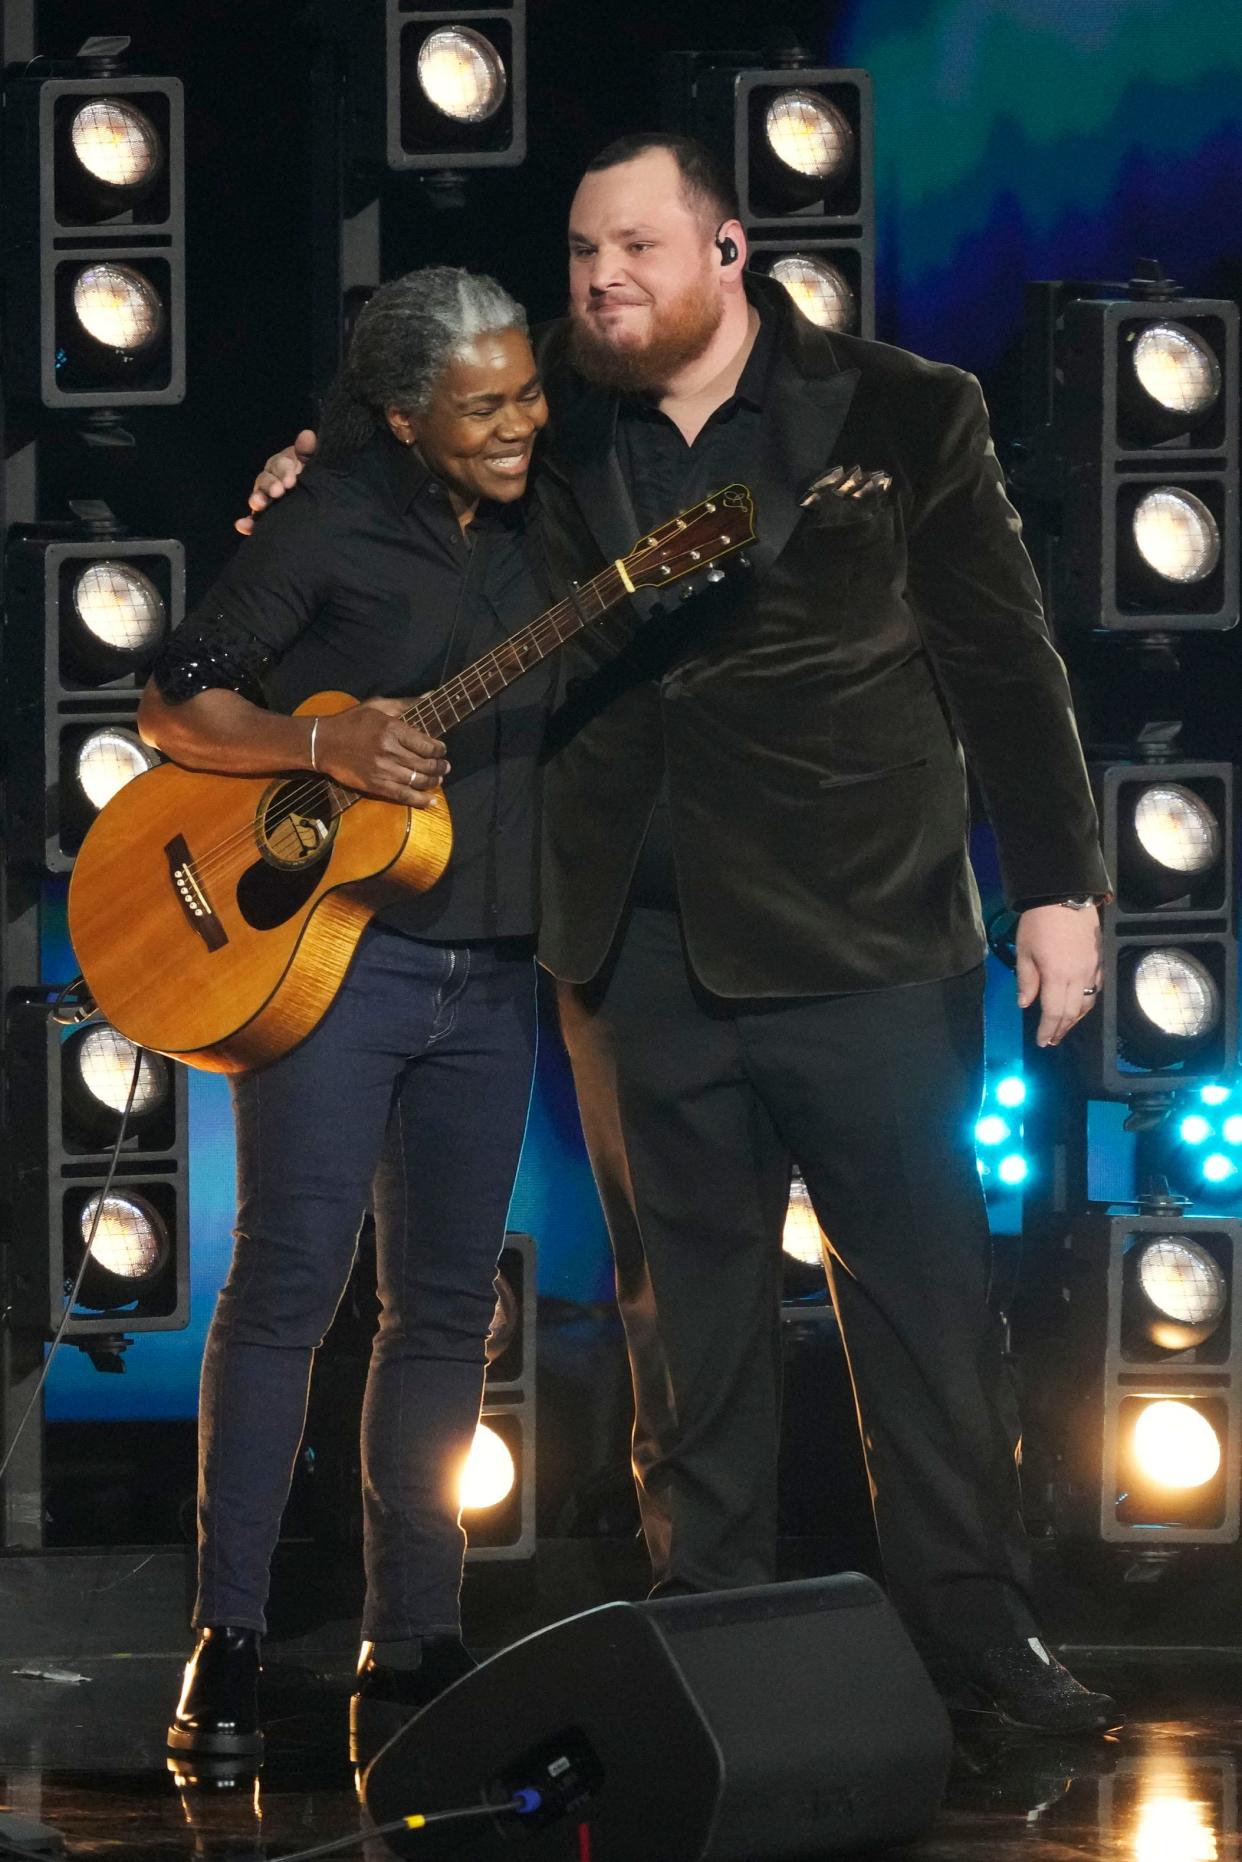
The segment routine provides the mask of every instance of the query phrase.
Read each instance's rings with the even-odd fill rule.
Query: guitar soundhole
[[[293,918],[319,886],[334,841],[338,823],[328,783],[291,777],[273,784],[264,797],[256,818],[256,840],[260,858],[238,879],[236,901],[244,920],[255,930],[272,930]]]
[[[284,871],[304,871],[309,867],[319,867],[327,856],[337,830],[339,805],[333,807],[333,793],[329,783],[301,777],[281,780],[268,790],[259,807],[257,822],[259,850],[265,862]]]

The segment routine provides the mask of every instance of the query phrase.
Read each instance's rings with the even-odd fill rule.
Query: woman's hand
[[[347,711],[319,718],[315,739],[315,767],[348,787],[378,798],[420,808],[430,807],[450,765],[445,759],[445,744],[403,720],[402,714],[411,708],[412,700],[378,698],[365,701]]]

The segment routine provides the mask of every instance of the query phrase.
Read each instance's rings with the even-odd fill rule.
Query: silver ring
[[[415,770],[410,772],[409,781],[409,786],[416,787],[419,772]]]
[[[1099,992],[1099,985],[1093,985],[1083,989],[1082,993],[1084,997],[1095,997]]]

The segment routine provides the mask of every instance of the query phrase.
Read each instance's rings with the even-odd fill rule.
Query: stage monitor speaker
[[[429,1705],[378,1754],[365,1777],[366,1808],[376,1824],[417,1813],[505,1801],[524,1786],[540,1791],[544,1804],[531,1816],[441,1825],[386,1839],[400,1857],[492,1859],[517,1854],[557,1862],[745,1862],[825,1855],[915,1839],[928,1828],[943,1794],[952,1743],[946,1712],[893,1609],[870,1579],[850,1573],[830,1578],[637,1604],[610,1603],[554,1625],[503,1651]]]

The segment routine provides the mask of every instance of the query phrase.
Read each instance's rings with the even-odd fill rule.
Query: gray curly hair
[[[479,336],[511,328],[528,333],[526,311],[493,277],[447,266],[429,266],[410,272],[378,289],[359,313],[344,365],[326,395],[317,457],[327,466],[342,463],[366,446],[377,431],[386,429],[385,409],[419,412],[425,408],[448,364]]]

